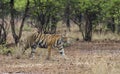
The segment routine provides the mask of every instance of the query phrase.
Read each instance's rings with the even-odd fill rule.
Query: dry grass
[[[93,40],[112,40],[119,41],[120,39],[120,35],[114,33],[110,33],[104,34],[105,33],[99,34],[94,33],[93,36]]]
[[[94,42],[90,43],[84,42],[76,42],[76,43],[69,47],[65,48],[66,54],[68,58],[67,60],[63,59],[58,53],[56,50],[52,50],[52,56],[51,60],[46,60],[47,50],[43,49],[40,50],[38,47],[37,51],[41,52],[42,52],[41,56],[38,56],[39,53],[36,54],[36,58],[32,60],[27,57],[22,58],[20,59],[16,59],[12,57],[8,57],[0,55],[0,60],[1,64],[0,65],[2,68],[0,68],[0,73],[6,72],[6,73],[10,72],[8,73],[33,73],[50,74],[85,74],[119,74],[120,72],[120,54],[119,47],[120,49],[119,43],[102,43]]]
[[[68,59],[64,59],[58,52],[58,51],[54,49],[54,51],[52,48],[52,55],[51,60],[46,60],[47,52],[47,50],[45,49],[37,48],[37,51],[36,56],[33,60],[28,57],[30,53],[30,49],[29,48],[26,52],[26,55],[23,56],[19,59],[14,58],[20,53],[20,52],[18,47],[14,47],[14,54],[11,56],[0,55],[0,73],[21,73],[26,74],[30,73],[30,74],[34,73],[45,74],[119,74],[120,72],[120,47],[119,42],[112,41],[113,40],[119,40],[119,35],[115,34],[110,34],[112,33],[106,34],[101,34],[101,35],[93,33],[93,42],[86,42],[82,41],[82,36],[80,32],[78,31],[79,29],[77,26],[77,25],[72,24],[71,32],[70,33],[69,31],[67,36],[69,36],[73,39],[70,39],[72,45],[68,47],[65,48],[65,52],[67,56]],[[58,31],[62,32],[66,29],[65,25],[59,25],[59,27]],[[22,39],[24,39],[24,36],[29,33],[30,35],[30,32],[25,31],[24,30]],[[101,40],[107,40],[106,39],[111,40],[103,43]],[[76,37],[80,39],[80,41],[75,41]],[[12,38],[8,37],[12,42]],[[100,40],[101,41],[99,43],[99,41],[96,40]],[[6,48],[9,49],[11,48]],[[60,22],[59,24],[61,24]]]
[[[107,32],[106,34],[104,33],[98,34],[100,33],[93,33],[92,38],[93,42],[95,40],[96,42],[96,40],[100,41],[109,40],[107,41],[111,40],[118,41],[120,40],[120,35],[115,33]],[[69,32],[67,31],[67,36],[73,38],[74,39],[79,38],[80,40],[84,40],[83,39],[81,32],[79,32],[79,28],[76,24],[72,23],[71,26],[71,32]],[[62,24],[63,25],[60,25],[57,27],[61,29],[58,29],[59,31],[64,32],[64,30],[68,30],[67,29],[65,25],[66,24]],[[58,23],[60,24],[62,23]]]

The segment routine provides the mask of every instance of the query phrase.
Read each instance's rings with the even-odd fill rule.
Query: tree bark
[[[115,33],[115,20],[113,16],[112,21],[112,32]]]
[[[11,10],[10,8],[11,20],[10,21],[12,33],[15,43],[16,45],[18,43],[20,38],[21,38],[23,26],[24,26],[24,22],[26,18],[27,13],[29,8],[28,7],[30,2],[28,1],[30,0],[27,0],[27,2],[25,10],[21,24],[18,36],[16,33],[15,28],[14,15],[14,0],[10,0],[10,6]]]
[[[67,26],[69,33],[71,31],[70,28],[70,4],[69,0],[67,2],[67,4],[65,9],[65,13],[66,25]]]
[[[6,35],[7,37],[6,32],[4,25],[4,17],[2,17],[2,24],[0,24],[0,44],[5,44],[6,42]]]
[[[19,34],[19,40],[21,38],[23,26],[24,26],[24,22],[26,18],[27,13],[29,9],[29,4],[30,4],[29,0],[27,0],[27,2],[25,10],[21,24]]]
[[[16,34],[15,29],[14,16],[14,0],[10,0],[10,6],[11,10],[10,8],[11,20],[10,21],[12,33],[14,40],[16,44],[18,43],[18,39],[19,39],[17,35]]]
[[[0,26],[0,44],[5,44],[6,42],[6,35],[7,37],[5,26],[6,28],[5,23],[6,23],[4,19],[4,8],[5,6],[3,2],[0,3],[1,4],[0,9],[1,7],[1,11],[2,17],[1,18],[2,20]]]
[[[84,40],[87,41],[91,41],[92,39],[92,23],[91,14],[87,12],[86,12],[85,16],[86,15],[85,19],[86,19],[85,32],[85,36]]]

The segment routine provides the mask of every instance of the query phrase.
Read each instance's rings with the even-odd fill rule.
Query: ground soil
[[[65,60],[61,55],[56,52],[56,50],[52,50],[52,56],[50,60],[46,60],[46,55],[42,55],[42,57],[37,57],[33,59],[25,58],[23,58],[17,59],[11,56],[0,55],[0,74],[4,73],[9,74],[9,73],[26,74],[61,74],[119,74],[120,72],[120,42],[108,41],[100,41],[102,42],[97,41],[89,42],[77,41],[70,46],[65,48],[66,58]]]

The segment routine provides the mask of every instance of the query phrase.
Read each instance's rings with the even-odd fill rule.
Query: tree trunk
[[[14,0],[10,0],[10,6],[11,10],[10,8],[11,20],[10,21],[12,33],[14,40],[16,44],[18,43],[18,39],[19,39],[17,35],[16,34],[15,30],[14,17]]]
[[[14,0],[10,0],[10,6],[11,10],[10,8],[11,20],[10,21],[12,33],[15,43],[16,45],[18,43],[20,38],[21,38],[23,26],[24,26],[24,22],[28,11],[29,1],[30,0],[27,0],[27,2],[25,10],[21,24],[20,28],[19,35],[16,34],[15,29],[14,15]]]
[[[2,18],[1,16],[2,20],[2,21],[0,25],[0,44],[5,44],[6,42],[6,32],[4,24],[5,20],[4,22],[4,13],[3,9],[4,11],[4,6],[2,2],[1,5],[1,10]]]
[[[68,0],[65,10],[65,15],[66,21],[66,25],[68,29],[68,31],[72,31],[70,29],[70,7],[69,2]]]
[[[1,39],[2,30],[2,26],[1,28],[2,24],[0,24],[0,37]]]
[[[87,41],[91,41],[92,39],[92,21],[90,16],[91,14],[87,12],[86,13],[86,18],[85,16],[86,21],[85,30],[85,36],[84,40]]]
[[[25,10],[21,24],[19,34],[19,40],[21,38],[23,26],[24,26],[24,22],[26,18],[26,17],[29,7],[28,7],[30,3],[29,0],[27,0],[27,2]]]
[[[70,28],[70,22],[69,15],[66,22],[66,24],[68,28],[69,33],[71,31]]]
[[[0,44],[5,44],[6,42],[6,35],[7,37],[6,32],[4,25],[4,17],[2,17],[2,24],[0,24]]]
[[[115,22],[114,18],[115,17],[111,18],[111,29],[114,34],[115,32]]]
[[[111,31],[114,33],[115,33],[115,22],[114,17],[113,17],[109,19],[107,23],[108,23],[107,26],[110,30]]]

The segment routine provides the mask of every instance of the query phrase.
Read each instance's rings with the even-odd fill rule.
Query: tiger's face
[[[64,46],[67,44],[69,44],[69,38],[65,36],[60,35],[58,39],[57,38],[56,46],[60,54],[63,56],[65,55]]]

